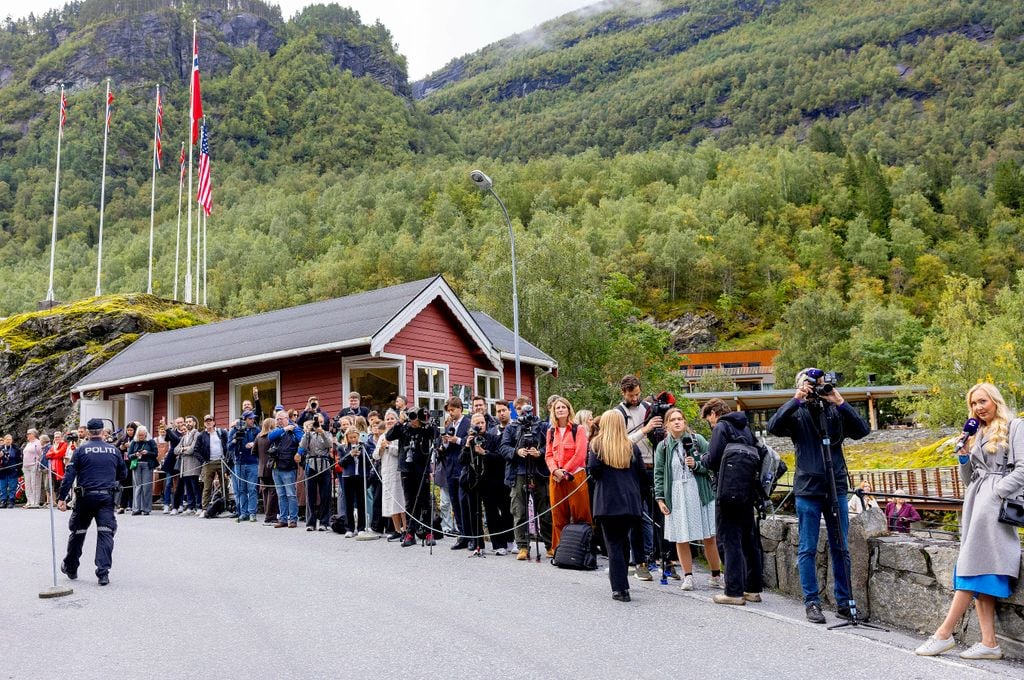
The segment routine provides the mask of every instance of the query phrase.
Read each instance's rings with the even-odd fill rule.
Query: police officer
[[[58,509],[63,512],[67,510],[67,501],[74,485],[76,500],[69,523],[70,534],[67,553],[61,565],[61,571],[74,581],[76,577],[85,538],[90,523],[95,519],[97,526],[97,538],[95,564],[99,585],[104,586],[108,584],[116,529],[115,500],[120,490],[119,483],[127,478],[128,471],[120,451],[114,446],[103,440],[103,421],[99,419],[90,419],[87,424],[89,440],[76,450],[68,466],[59,494]]]

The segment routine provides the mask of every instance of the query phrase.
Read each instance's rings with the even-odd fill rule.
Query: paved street
[[[911,653],[921,638],[902,633],[831,631],[804,622],[801,604],[769,593],[764,604],[736,608],[714,605],[706,588],[683,594],[676,583],[632,583],[632,604],[612,601],[606,571],[573,573],[543,563],[519,563],[511,556],[467,559],[465,550],[453,554],[444,540],[428,555],[426,547],[404,548],[383,541],[359,542],[336,535],[188,517],[120,517],[110,587],[99,588],[92,573],[95,530],[91,530],[73,596],[41,601],[37,593],[51,581],[48,512],[18,509],[0,511],[2,590],[7,622],[1,678],[169,677],[174,678],[440,678],[672,678],[947,678],[1024,676],[1024,665],[1001,662],[962,663],[955,655],[926,660]],[[68,515],[58,515],[58,559],[63,553]]]

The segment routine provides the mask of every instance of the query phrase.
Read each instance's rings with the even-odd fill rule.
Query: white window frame
[[[351,386],[350,373],[350,368],[368,368],[379,367],[398,368],[399,372],[398,386],[400,395],[408,394],[406,388],[406,357],[402,355],[389,353],[381,353],[377,355],[368,354],[344,357],[342,359],[342,388],[341,401],[343,409],[348,406],[348,395],[352,390]]]
[[[449,396],[450,382],[450,369],[449,365],[440,363],[422,361],[414,361],[414,372],[412,378],[413,383],[412,402],[412,407],[418,408],[420,398],[433,399],[440,399],[440,410],[444,410],[444,405]],[[444,371],[444,378],[443,393],[427,392],[420,391],[418,387],[418,372],[421,368],[426,369],[435,369]]]
[[[181,394],[206,390],[210,396],[211,411],[214,411],[215,403],[214,382],[208,382],[191,385],[167,389],[167,402],[168,418],[169,422],[173,422],[177,417],[185,417],[189,415],[193,415],[201,421],[205,414],[177,414],[174,397]],[[202,428],[202,421],[196,425]]]
[[[236,401],[236,386],[240,384],[264,381],[274,379],[277,384],[278,403],[280,403],[281,393],[281,383],[280,370],[270,372],[237,378],[229,380],[229,412],[225,418],[226,422],[233,423],[237,416],[241,414],[240,407],[240,403]],[[272,417],[272,412],[264,410],[264,417]],[[269,407],[272,410],[275,404],[270,404]]]
[[[474,374],[473,397],[482,396],[487,403],[488,411],[491,415],[495,415],[495,406],[499,401],[504,402],[504,384],[502,372],[474,368]],[[497,395],[486,395],[478,393],[478,381],[480,377],[492,379],[497,378],[498,382],[498,391]]]

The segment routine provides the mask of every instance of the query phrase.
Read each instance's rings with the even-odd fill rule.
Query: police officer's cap
[[[92,418],[87,422],[86,426],[87,430],[94,431],[100,431],[104,429],[104,423],[102,419],[96,418]]]

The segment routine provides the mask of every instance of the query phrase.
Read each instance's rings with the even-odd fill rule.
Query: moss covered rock
[[[140,294],[95,297],[41,311],[21,314],[0,320],[0,432],[13,434],[18,441],[29,427],[48,430],[74,424],[74,408],[69,391],[84,376],[144,334],[206,323],[219,318],[205,308],[163,300],[153,296]]]

